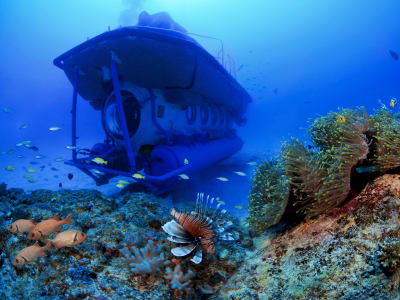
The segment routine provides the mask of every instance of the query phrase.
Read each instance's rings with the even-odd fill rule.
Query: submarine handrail
[[[73,92],[72,111],[71,109],[72,117],[72,160],[76,160],[77,158],[76,143],[77,138],[76,133],[76,121],[77,105],[78,87],[77,89],[79,71],[77,66],[74,71],[73,88]]]
[[[190,35],[192,35],[204,38],[213,39],[219,41],[220,43],[221,48],[219,52],[217,53],[221,52],[222,53],[221,58],[221,65],[224,66],[224,50],[223,41],[221,39],[206,35],[199,34],[195,33],[188,32],[187,34]],[[217,58],[218,60],[218,57]]]
[[[112,79],[114,87],[114,93],[116,97],[116,101],[118,114],[120,119],[120,124],[122,128],[125,146],[125,150],[127,154],[129,162],[130,168],[131,173],[136,169],[135,160],[131,144],[128,130],[126,122],[125,114],[123,106],[121,97],[117,71],[115,63],[116,58],[113,52],[111,52],[111,58],[110,62],[111,66]]]

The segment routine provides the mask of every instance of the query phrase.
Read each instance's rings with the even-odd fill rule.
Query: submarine
[[[94,179],[97,185],[107,184],[112,177],[119,176],[126,176],[144,184],[156,194],[170,190],[185,174],[190,175],[231,156],[242,148],[243,142],[236,134],[235,127],[245,124],[245,113],[251,98],[247,92],[218,60],[206,50],[166,13],[150,15],[146,12],[141,12],[137,26],[129,26],[107,31],[80,44],[54,59],[53,64],[63,70],[73,87],[72,100],[72,159],[64,162],[76,167]],[[99,112],[106,139],[97,143],[90,149],[82,149],[77,146],[77,107],[78,95]]]

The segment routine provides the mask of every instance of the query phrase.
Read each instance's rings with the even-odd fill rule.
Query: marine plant
[[[169,261],[164,259],[164,253],[162,253],[160,247],[156,246],[151,239],[144,248],[139,249],[134,246],[132,248],[133,252],[132,254],[127,247],[120,250],[122,254],[126,259],[126,261],[132,269],[132,272],[139,274],[154,274],[158,271],[160,271],[160,267],[162,267],[169,263]]]
[[[376,111],[374,116],[372,116],[373,125],[375,130],[373,135],[374,141],[374,151],[373,160],[374,170],[383,172],[400,166],[400,128],[399,115],[395,115],[392,111],[383,108]]]
[[[171,249],[172,254],[179,257],[186,256],[195,251],[194,255],[191,259],[192,263],[199,264],[202,260],[203,252],[210,254],[215,254],[214,242],[217,240],[237,240],[237,233],[225,233],[225,230],[232,225],[231,221],[225,222],[223,216],[226,212],[226,209],[219,210],[223,202],[218,203],[214,212],[211,207],[216,198],[208,196],[205,199],[203,193],[198,193],[197,195],[195,211],[184,213],[177,212],[175,209],[172,209],[170,214],[176,219],[163,224],[162,229],[169,235],[168,240],[178,244],[182,244],[182,246]]]
[[[269,227],[278,223],[279,222],[288,202],[288,182],[283,171],[282,164],[276,159],[266,159],[259,164],[255,169],[252,179],[252,184],[249,199],[249,215],[247,219],[251,227],[258,232],[262,232]]]

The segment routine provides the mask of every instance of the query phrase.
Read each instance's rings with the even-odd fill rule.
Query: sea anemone
[[[289,186],[288,181],[285,175],[281,161],[277,159],[266,160],[261,162],[254,170],[254,175],[252,179],[252,184],[249,199],[249,215],[247,220],[253,229],[260,233],[265,231],[269,227],[278,223],[280,220],[286,208],[288,201],[288,194]]]
[[[391,169],[397,168],[400,164],[400,126],[399,115],[395,115],[393,112],[386,109],[381,109],[375,112],[377,113],[372,118],[374,127],[376,131],[373,136],[374,140],[374,147],[373,164],[375,165],[374,170],[384,172]]]
[[[211,214],[211,205],[216,201],[214,197],[207,196],[203,206],[204,193],[198,193],[196,201],[196,210],[189,213],[182,213],[178,212],[173,208],[170,214],[176,219],[166,223],[162,227],[165,232],[169,235],[167,240],[180,244],[184,244],[183,246],[174,248],[171,251],[173,255],[180,257],[188,255],[195,250],[195,254],[191,259],[192,263],[199,264],[202,260],[202,253],[215,254],[214,242],[218,239],[225,240],[236,240],[236,234],[226,233],[224,229],[232,225],[231,221],[224,222],[222,217],[227,211],[223,209],[219,210],[222,203],[218,203],[214,212]]]
[[[330,112],[326,117],[320,117],[313,122],[309,131],[313,142],[319,149],[319,151],[310,151],[298,140],[294,139],[284,144],[281,155],[285,165],[285,174],[288,178],[295,201],[294,205],[298,211],[302,212],[309,218],[326,212],[335,207],[345,200],[350,190],[350,179],[353,168],[366,159],[369,152],[369,143],[366,133],[371,129],[371,122],[364,110],[342,110],[338,112],[347,120],[343,123],[337,123],[337,113]]]

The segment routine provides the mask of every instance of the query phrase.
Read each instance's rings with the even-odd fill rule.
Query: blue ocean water
[[[389,105],[391,98],[400,98],[400,61],[391,56],[389,50],[400,53],[400,42],[397,36],[400,29],[400,4],[396,1],[247,1],[171,0],[93,1],[3,0],[0,4],[0,134],[1,138],[0,179],[12,187],[19,187],[29,190],[44,188],[55,190],[59,188],[95,188],[111,194],[119,192],[115,180],[107,185],[98,187],[80,171],[55,160],[59,158],[69,159],[72,151],[64,147],[71,144],[71,110],[72,86],[62,71],[53,65],[53,59],[75,46],[108,30],[136,24],[140,12],[146,9],[150,14],[165,11],[189,32],[212,37],[222,40],[225,54],[230,56],[235,63],[236,79],[251,96],[253,100],[245,114],[248,123],[236,130],[244,142],[242,150],[226,162],[211,166],[201,173],[181,183],[173,191],[178,199],[193,198],[197,190],[220,195],[236,214],[244,217],[252,167],[245,163],[278,154],[282,141],[292,136],[306,139],[305,129],[308,119],[340,107],[353,108],[364,105],[369,113],[383,104]],[[78,97],[78,144],[83,148],[88,148],[105,138],[100,116],[86,101]],[[192,35],[212,55],[217,56],[220,46],[220,41]],[[29,139],[38,151],[15,145]],[[217,181],[215,177],[226,177],[229,181]],[[244,172],[247,176],[237,176],[234,171]],[[61,127],[56,132],[48,129],[53,126]],[[232,208],[236,205],[243,206],[244,210]],[[68,179],[68,173],[74,174],[72,180]],[[15,171],[5,170],[10,165]]]

